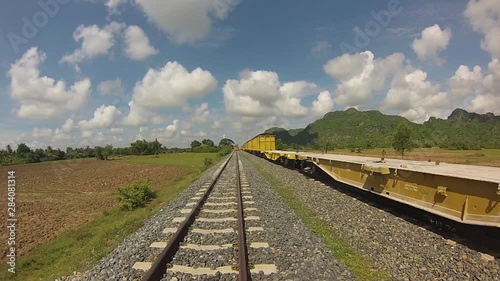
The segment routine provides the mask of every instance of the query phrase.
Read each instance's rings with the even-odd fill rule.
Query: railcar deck
[[[386,159],[382,162],[380,158],[343,155],[272,150],[261,151],[270,160],[282,160],[309,165],[314,169],[319,168],[338,181],[424,210],[452,220],[467,224],[500,227],[500,168],[407,160],[393,159]]]
[[[457,177],[458,178],[470,179],[500,184],[500,168],[483,166],[452,164],[444,162],[440,162],[437,166],[435,162],[420,161],[399,159],[384,159],[384,162],[381,162],[381,158],[357,156],[353,155],[327,154],[303,152],[297,152],[273,150],[274,151],[265,151],[264,154],[275,155],[295,155],[296,159],[322,159],[369,165],[377,167],[413,171],[437,175]]]

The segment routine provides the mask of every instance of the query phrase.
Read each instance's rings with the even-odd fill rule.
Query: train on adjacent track
[[[486,226],[500,229],[500,168],[431,162],[391,159],[320,153],[284,151],[276,150],[276,139],[274,135],[261,134],[243,144],[240,149],[279,163],[283,165],[300,169],[312,173],[323,172],[336,181],[419,209],[432,214],[466,225]]]

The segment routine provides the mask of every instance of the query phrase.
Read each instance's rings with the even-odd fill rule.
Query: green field
[[[123,239],[141,227],[147,219],[159,211],[162,206],[174,198],[198,178],[205,169],[205,158],[214,159],[214,164],[219,159],[216,153],[182,153],[157,156],[151,156],[129,157],[113,161],[128,161],[138,163],[186,167],[190,172],[186,175],[175,180],[159,188],[157,192],[157,197],[144,208],[131,211],[126,211],[119,208],[118,204],[110,210],[103,210],[101,215],[92,221],[68,232],[49,242],[34,248],[23,256],[17,257],[16,264],[16,274],[8,273],[6,263],[0,264],[0,280],[17,280],[21,281],[40,280],[53,280],[62,276],[71,275],[74,271],[83,272],[91,267],[100,259],[105,256],[121,243]]]

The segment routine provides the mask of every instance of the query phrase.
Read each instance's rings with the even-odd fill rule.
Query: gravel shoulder
[[[301,203],[315,211],[318,216],[358,253],[370,260],[376,268],[389,272],[389,279],[398,280],[500,280],[500,261],[483,259],[482,254],[456,241],[449,240],[435,233],[379,208],[369,205],[319,182],[314,181],[295,171],[287,169],[263,159],[245,153],[245,158],[272,174],[274,178],[288,188]]]
[[[318,236],[311,231],[290,208],[264,177],[247,159],[245,153],[240,152],[243,167],[251,187],[256,207],[261,218],[261,222],[265,231],[261,233],[249,233],[247,237],[249,241],[255,240],[268,241],[272,251],[272,257],[280,275],[278,279],[270,279],[274,280],[354,280],[354,276],[350,270],[333,258],[331,253]]]
[[[279,271],[270,275],[258,274],[253,274],[252,279],[257,280],[354,280],[355,276],[349,269],[334,259],[331,253],[321,240],[308,226],[301,222],[299,217],[287,206],[285,202],[253,165],[242,157],[243,169],[249,183],[254,202],[251,206],[258,209],[250,214],[260,216],[260,223],[252,222],[254,226],[261,225],[265,231],[252,232],[247,235],[248,243],[266,241],[271,248],[263,249],[249,249],[250,263],[274,263]],[[121,245],[100,261],[90,270],[78,276],[63,277],[58,280],[140,280],[141,273],[131,268],[135,262],[151,260],[154,251],[148,248],[152,242],[165,240],[165,234],[161,233],[164,228],[172,226],[172,219],[178,216],[180,209],[184,208],[189,199],[200,189],[203,182],[209,178],[220,164],[218,164],[203,174],[200,178],[177,197],[168,203],[140,229],[126,238]],[[178,280],[233,280],[235,275],[226,276],[220,275],[209,277],[203,275],[187,279],[183,278]],[[220,256],[218,252],[207,257]],[[188,256],[196,253],[185,251]]]

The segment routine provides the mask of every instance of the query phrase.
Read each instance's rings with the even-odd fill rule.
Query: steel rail
[[[238,211],[238,233],[239,247],[238,251],[239,259],[239,272],[238,281],[246,281],[251,280],[251,275],[249,270],[248,261],[245,230],[245,225],[243,207],[242,195],[240,175],[239,166],[240,168],[239,161],[239,155],[240,154],[236,153],[237,169],[236,168],[237,181],[237,189]]]
[[[173,236],[169,240],[166,247],[165,247],[151,267],[142,278],[142,281],[157,281],[162,279],[167,270],[167,263],[171,261],[179,248],[181,243],[188,232],[189,228],[195,220],[213,188],[220,176],[231,159],[234,153],[234,151],[223,165],[219,172],[213,180],[204,195],[198,201],[194,209],[192,210]]]

